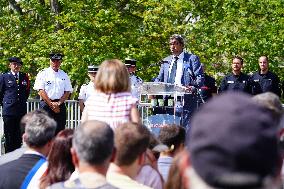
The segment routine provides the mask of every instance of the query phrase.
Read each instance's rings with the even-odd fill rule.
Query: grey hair
[[[266,92],[253,96],[252,98],[255,102],[267,108],[273,112],[275,114],[281,116],[283,112],[282,104],[279,97],[275,94],[271,92]]]
[[[25,120],[25,134],[26,136],[25,141],[28,146],[37,147],[41,147],[48,143],[48,142],[54,138],[57,125],[57,124],[54,119],[50,118],[45,112],[39,111],[34,111],[27,114],[28,118],[28,119]]]
[[[99,165],[105,162],[111,155],[113,151],[114,145],[114,133],[108,124],[103,122],[94,120],[83,122],[80,126],[75,132],[73,139],[73,146],[78,156],[79,160],[87,163],[91,165]]]

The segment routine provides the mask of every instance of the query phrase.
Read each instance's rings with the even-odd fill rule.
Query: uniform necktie
[[[18,75],[19,74],[15,74],[14,77],[16,81],[17,84],[18,82],[18,78],[19,80]]]
[[[168,83],[172,83],[172,85],[175,81],[176,72],[177,66],[177,62],[179,58],[178,57],[174,57],[174,61],[172,66],[170,74],[168,79]]]

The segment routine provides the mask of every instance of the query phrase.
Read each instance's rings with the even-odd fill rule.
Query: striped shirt
[[[137,105],[137,103],[138,99],[132,96],[130,92],[125,92],[113,94],[107,94],[96,91],[95,92],[95,93],[88,98],[85,104],[85,106],[82,117],[82,121],[92,120],[96,120],[105,122],[107,123],[114,129],[121,124],[130,121],[130,111],[132,107]]]

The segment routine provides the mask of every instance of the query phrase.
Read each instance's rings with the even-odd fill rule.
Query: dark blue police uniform
[[[12,71],[5,73],[0,76],[0,92],[2,108],[3,108],[2,112],[4,124],[5,144],[5,151],[8,152],[12,151],[20,147],[22,141],[20,125],[20,121],[22,117],[26,114],[27,110],[27,105],[26,103],[29,96],[30,88],[30,83],[28,75],[22,72],[18,72],[18,76],[14,76]]]
[[[265,74],[260,74],[260,71],[257,71],[259,72],[255,72],[251,77],[252,85],[252,94],[254,95],[266,92],[272,92],[281,97],[280,81],[277,75],[269,71]]]
[[[223,79],[220,85],[218,92],[220,93],[226,91],[238,91],[245,92],[250,94],[251,92],[251,82],[249,76],[243,73],[240,73],[240,75],[235,75],[232,73],[227,75],[223,78]]]

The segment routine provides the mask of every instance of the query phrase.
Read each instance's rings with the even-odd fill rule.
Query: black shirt
[[[235,75],[231,73],[225,76],[222,81],[218,92],[220,93],[226,91],[230,90],[231,91],[240,91],[245,92],[250,94],[251,92],[251,84],[249,76],[243,73],[240,73],[240,75]]]
[[[265,74],[260,74],[260,71],[257,72],[256,72],[251,76],[252,86],[252,94],[254,95],[266,92],[272,92],[279,96],[280,98],[281,94],[280,83],[279,79],[277,75],[269,71]]]

